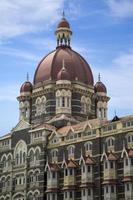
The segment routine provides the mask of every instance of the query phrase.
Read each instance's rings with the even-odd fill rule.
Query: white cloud
[[[36,61],[40,60],[40,57],[32,53],[31,53],[28,51],[15,48],[7,47],[1,47],[0,50],[0,54],[12,56],[20,59],[31,61]]]
[[[31,45],[38,50],[38,49],[41,50],[51,51],[51,50],[55,49],[56,45],[56,37],[55,40],[47,37],[44,38],[40,37],[32,37],[30,38],[24,40],[24,41],[29,44]]]
[[[1,0],[0,3],[0,15],[1,13],[0,22],[0,39],[14,37],[25,33],[38,31],[41,30],[46,29],[55,22],[58,18],[61,11],[63,7],[64,0],[25,0],[21,1],[17,0]]]
[[[122,55],[115,59],[114,60],[113,62],[117,65],[118,65],[124,68],[127,68],[127,66],[132,68],[133,66],[133,52],[129,52],[131,53],[127,53]]]
[[[122,18],[129,17],[133,16],[133,0],[105,0],[105,1],[109,8],[111,12],[111,13],[113,16]]]
[[[106,66],[105,68],[101,67],[97,67],[94,69],[95,75],[96,77],[99,72],[101,73],[103,84],[104,82],[107,87],[109,96],[111,97],[110,104],[111,109],[113,109],[117,108],[122,111],[123,110],[127,110],[127,109],[133,112],[133,95],[132,91],[133,83],[133,53],[123,53],[123,54],[113,60],[110,66]]]

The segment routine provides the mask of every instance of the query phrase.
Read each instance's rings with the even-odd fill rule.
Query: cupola
[[[20,93],[26,93],[24,92],[32,93],[32,91],[33,87],[31,82],[29,81],[29,77],[27,73],[27,79],[22,85],[20,89]]]
[[[72,32],[70,28],[70,26],[67,20],[66,20],[64,12],[63,11],[63,15],[61,21],[59,23],[55,32],[57,39],[57,47],[65,45],[63,46],[70,46],[70,43]]]
[[[94,87],[95,91],[95,93],[98,92],[107,93],[107,91],[106,86],[101,82],[101,78],[99,73],[98,80],[98,82],[96,83]]]

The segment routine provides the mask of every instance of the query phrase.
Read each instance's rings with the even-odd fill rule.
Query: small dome
[[[95,88],[95,92],[100,92],[107,93],[107,90],[105,85],[100,81],[98,81],[95,85],[94,90]]]
[[[66,68],[65,69],[64,65],[57,75],[57,80],[70,80],[70,76]]]
[[[59,23],[57,27],[58,28],[69,28],[70,30],[70,26],[67,20],[63,17]]]
[[[32,94],[32,88],[33,90],[32,83],[28,81],[27,81],[23,83],[20,89],[20,93],[25,92],[31,92]]]

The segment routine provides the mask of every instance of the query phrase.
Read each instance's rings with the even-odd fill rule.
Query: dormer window
[[[92,153],[92,142],[88,141],[90,142],[87,142],[84,144],[85,150],[86,155],[91,155]]]
[[[126,138],[127,142],[127,146],[129,149],[133,147],[133,133],[131,133],[127,135]]]
[[[128,143],[132,143],[133,141],[133,135],[129,135],[127,138]]]
[[[112,137],[110,137],[106,139],[106,143],[107,149],[108,152],[113,151],[114,151],[115,143],[115,139]]]
[[[68,146],[67,150],[68,148],[68,159],[74,159],[75,146]]]
[[[57,149],[53,149],[51,152],[52,156],[52,162],[57,162],[58,160],[58,150]]]

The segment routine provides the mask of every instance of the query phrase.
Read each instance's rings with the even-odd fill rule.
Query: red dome
[[[95,92],[102,92],[107,93],[107,90],[105,85],[100,81],[98,81],[95,85]]]
[[[68,73],[66,68],[62,68],[57,75],[57,80],[70,80],[70,76],[69,73]]]
[[[42,59],[37,68],[34,77],[34,84],[44,81],[49,80],[58,80],[58,74],[61,70],[62,66],[62,62],[64,59],[66,67],[67,71],[70,76],[70,81],[78,80],[83,83],[93,85],[93,77],[92,72],[89,65],[88,64],[81,55],[74,51],[70,48],[66,46],[62,46],[60,47],[59,47],[55,50]]]
[[[32,83],[28,81],[27,81],[23,83],[20,89],[20,93],[25,92],[32,92],[32,87],[33,89],[32,84]]]
[[[57,28],[63,28],[61,27],[65,28],[63,27],[67,28],[70,28],[70,26],[67,20],[63,17],[59,23]]]

